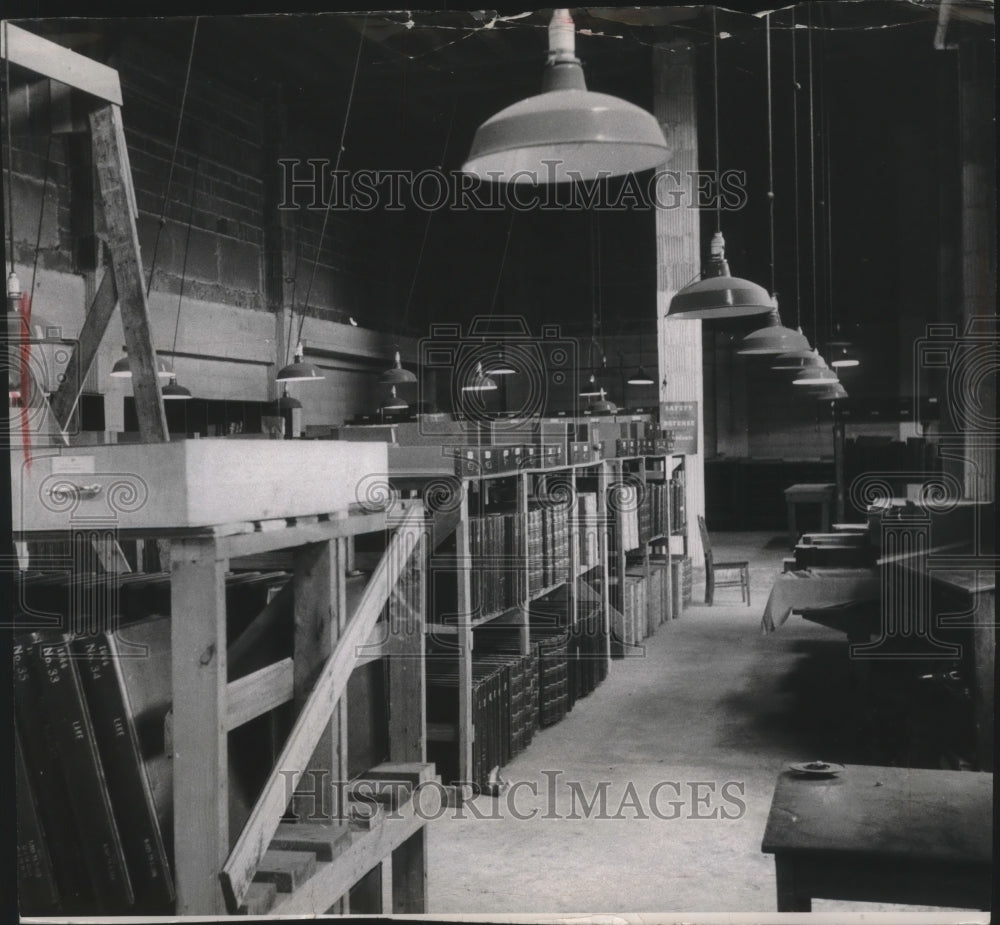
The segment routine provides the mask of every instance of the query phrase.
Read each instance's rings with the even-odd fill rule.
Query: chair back
[[[700,514],[697,517],[705,560],[706,568],[711,568],[713,564],[713,556],[711,543],[704,516]]]

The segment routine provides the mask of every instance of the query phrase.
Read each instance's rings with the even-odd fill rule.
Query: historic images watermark
[[[556,183],[558,160],[543,161],[544,171],[520,170],[500,183],[501,174],[488,174],[494,182],[484,182],[470,174],[433,168],[421,170],[337,170],[328,158],[282,158],[277,161],[281,198],[279,210],[323,210],[352,212],[421,210],[484,211],[516,210],[623,211],[690,208],[740,211],[748,201],[746,172],[742,170],[661,170],[644,175],[629,174],[614,180],[608,172],[586,182],[580,177],[569,183]]]
[[[445,817],[453,819],[511,819],[519,821],[596,820],[700,820],[720,822],[740,820],[747,812],[745,780],[660,780],[642,786],[631,780],[602,780],[586,782],[566,777],[564,770],[541,769],[541,779],[523,779],[504,783],[489,802],[449,799],[449,791],[463,791],[467,797],[478,788],[460,781],[447,788],[435,779],[414,784],[401,780],[334,780],[325,770],[287,771],[279,769],[289,804],[294,800],[294,812],[299,821],[311,822],[350,819],[361,822],[375,818],[399,819],[410,813],[428,822]]]

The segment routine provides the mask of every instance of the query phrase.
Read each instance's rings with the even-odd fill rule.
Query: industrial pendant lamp
[[[304,361],[304,346],[300,340],[295,348],[294,361],[280,369],[276,377],[276,382],[307,382],[323,380],[325,376],[311,363]]]
[[[597,383],[597,377],[593,369],[581,387],[579,394],[580,397],[588,397],[593,398],[598,397],[601,393],[602,389]]]
[[[809,342],[799,329],[793,330],[782,325],[775,290],[776,284],[775,267],[776,253],[775,242],[773,136],[771,73],[770,17],[766,16],[767,99],[768,177],[768,193],[771,289],[775,309],[766,318],[763,326],[744,337],[737,353],[745,356],[780,355],[796,350],[809,349]]]
[[[800,329],[793,330],[782,325],[778,309],[776,308],[768,316],[765,326],[752,332],[744,337],[736,354],[747,356],[781,355],[801,350],[808,351],[811,345]]]
[[[716,194],[716,227],[710,246],[710,259],[699,280],[684,287],[672,299],[666,316],[670,319],[724,319],[770,313],[776,307],[767,290],[757,284],[731,275],[728,263],[725,258],[725,242],[721,229],[721,195]],[[720,174],[719,109],[716,11],[712,8],[713,91],[714,97],[715,160],[716,176]]]
[[[833,337],[827,343],[830,353],[829,365],[833,368],[840,368],[857,367],[860,363],[852,343],[840,333],[838,325]]]
[[[132,378],[132,372],[130,364],[130,359],[127,354],[126,348],[123,347],[123,351],[126,351],[126,355],[122,357],[114,363],[110,373],[110,377],[121,378]],[[157,372],[157,377],[169,379],[174,378],[174,373],[169,363],[157,354],[156,360]]]
[[[390,388],[390,398],[382,407],[382,411],[399,411],[408,409],[408,403],[398,397],[395,384]]]
[[[598,398],[592,402],[588,407],[588,411],[592,414],[614,414],[618,410],[616,404],[608,399],[603,388],[599,392]]]
[[[192,174],[188,221],[184,247],[184,256],[182,266],[182,274],[178,294],[178,304],[175,319],[175,329],[172,346],[171,355],[176,356],[180,318],[183,301],[183,293],[186,280],[186,270],[193,216],[193,208],[198,171],[200,164],[200,155],[196,160],[194,170]],[[171,375],[169,383],[161,389],[162,400],[189,400],[193,398],[189,389],[178,384],[176,375]]]
[[[836,373],[827,366],[823,360],[819,365],[811,366],[800,371],[792,381],[793,385],[806,387],[825,386],[838,381]]]
[[[835,401],[848,398],[848,392],[840,382],[836,381],[825,387],[815,393],[815,398],[820,401],[826,401],[824,400]]]
[[[475,373],[471,380],[466,384],[462,386],[462,391],[466,392],[475,391],[479,392],[497,390],[497,383],[491,378],[485,374],[482,362],[478,362],[476,368]]]
[[[807,368],[821,365],[822,359],[814,349],[802,349],[779,355],[771,365],[771,370],[790,371],[797,371]]]
[[[331,208],[335,197],[330,197],[323,214],[323,219],[315,249],[316,257],[313,262],[312,269],[299,317],[293,362],[280,368],[276,377],[276,382],[316,382],[326,378],[312,363],[305,361],[302,333],[319,264]],[[367,16],[362,25],[344,117],[333,175],[339,172],[341,157],[345,149],[344,144],[356,86],[362,48],[364,44]],[[292,342],[292,329],[295,313],[293,290],[286,345],[286,361],[288,345]]]
[[[171,376],[168,384],[162,388],[161,392],[163,400],[190,400],[192,397],[191,392],[185,387],[178,384],[175,376]]]
[[[514,375],[517,371],[510,363],[507,359],[504,347],[502,344],[499,348],[498,356],[493,360],[487,363],[485,371],[487,376],[499,376]]]
[[[394,358],[393,366],[383,372],[380,377],[379,383],[389,385],[396,385],[417,383],[417,376],[412,372],[402,367],[400,351],[396,350]]]
[[[302,403],[296,398],[288,394],[287,387],[285,387],[281,395],[274,403],[274,409],[281,413],[302,408]]]
[[[655,379],[646,371],[644,367],[640,364],[626,380],[627,384],[633,386],[647,386],[655,384]]]
[[[554,183],[617,176],[659,167],[670,153],[660,125],[652,114],[615,96],[588,91],[580,61],[575,55],[575,28],[568,9],[555,9],[549,25],[549,51],[541,93],[507,107],[483,123],[475,133],[470,154],[461,171],[484,180],[519,183]]]
[[[860,366],[860,362],[849,343],[837,344],[831,343],[827,345],[831,348],[831,358],[828,364],[833,368],[847,368]]]

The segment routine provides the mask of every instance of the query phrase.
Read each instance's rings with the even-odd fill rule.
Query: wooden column
[[[227,661],[225,575],[229,560],[220,557],[214,539],[177,539],[171,542],[171,630],[173,702],[172,752],[173,762],[174,858],[178,915],[217,915],[226,911],[217,875],[229,852],[227,732],[226,711]]]
[[[149,443],[170,441],[157,374],[157,359],[153,341],[135,219],[136,210],[130,169],[119,107],[110,104],[97,108],[89,117],[99,197],[105,218],[108,247],[132,374],[132,381],[141,439]]]
[[[423,599],[422,564],[426,539],[414,530],[407,539],[406,547],[419,548],[409,562],[405,561],[405,547],[388,581],[393,585],[398,574],[399,581],[390,595],[388,618],[388,648],[387,669],[389,680],[389,760],[393,762],[422,762],[426,760],[425,680],[424,675],[422,603]]]
[[[343,578],[337,541],[330,540],[298,547],[294,553],[293,593],[294,597],[293,688],[296,713],[300,712],[315,682],[317,674],[332,653],[335,640],[339,637],[343,617],[342,594]],[[323,732],[292,802],[293,812],[304,822],[315,816],[317,821],[344,810],[339,801],[340,791],[331,789],[346,779],[346,737],[342,735],[336,711],[331,722]]]
[[[459,776],[461,781],[471,781],[473,746],[475,735],[472,713],[472,650],[473,640],[471,624],[473,616],[470,561],[469,524],[469,480],[464,479],[461,486],[460,517],[456,526],[457,600],[458,686],[458,724],[457,735]]]
[[[691,400],[699,402],[698,453],[687,457],[686,506],[692,514],[704,513],[704,390],[701,322],[697,320],[667,320],[666,314],[675,293],[698,278],[701,268],[699,211],[689,199],[671,208],[656,208],[657,280],[660,400]],[[654,111],[667,139],[671,154],[663,170],[679,172],[681,187],[692,185],[688,172],[699,169],[695,79],[696,50],[685,42],[674,42],[654,48]],[[696,558],[702,553],[699,532],[688,530],[687,548]],[[663,202],[669,202],[670,196],[662,196]]]
[[[598,519],[601,526],[598,533],[599,549],[601,600],[601,630],[604,642],[603,653],[606,668],[611,656],[610,642],[611,634],[611,606],[609,558],[610,554],[608,535],[610,520],[608,501],[609,477],[609,469],[613,464],[605,460],[600,465],[598,472],[598,496],[597,501]]]
[[[392,852],[391,860],[392,880],[392,912],[399,914],[421,914],[426,911],[427,889],[426,828],[422,827]]]

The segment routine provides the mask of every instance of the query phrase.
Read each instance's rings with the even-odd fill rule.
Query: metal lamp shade
[[[833,368],[842,368],[857,367],[860,363],[850,344],[846,342],[831,342],[827,345],[832,349],[829,366]]]
[[[302,408],[302,403],[296,398],[285,393],[275,403],[275,407],[278,412],[281,413]]]
[[[122,357],[114,363],[110,373],[110,377],[121,378],[132,378],[132,373],[129,357],[127,355]],[[157,377],[162,378],[171,379],[174,375],[172,368],[163,358],[157,355]]]
[[[618,97],[587,91],[582,67],[575,53],[575,27],[568,9],[554,9],[548,30],[549,46],[548,62],[543,75],[543,92],[508,106],[484,122],[476,131],[469,157],[462,168],[463,172],[494,182],[529,184],[587,181],[652,169],[666,162],[670,152],[659,123],[652,114]]]
[[[602,389],[599,394],[599,397],[588,406],[588,411],[592,414],[612,414],[618,411],[617,405],[606,397],[604,390]]]
[[[408,403],[398,397],[397,395],[395,385],[391,389],[391,398],[382,406],[382,410],[389,411],[396,411],[405,410],[409,407]]]
[[[838,382],[836,373],[824,365],[822,366],[816,366],[807,368],[800,371],[792,383],[793,385],[807,387],[823,387]]]
[[[190,400],[192,397],[191,392],[183,386],[178,385],[175,377],[171,377],[169,383],[161,391],[163,400]]]
[[[753,356],[780,355],[799,350],[810,350],[808,339],[799,331],[782,326],[779,313],[776,309],[768,317],[767,324],[745,336],[737,352],[738,355]]]
[[[728,266],[724,273],[696,281],[678,292],[671,301],[668,313],[669,319],[720,319],[750,316],[769,313],[774,310],[774,302],[765,288],[748,280],[729,275]]]
[[[802,349],[779,355],[771,366],[772,370],[781,370],[796,371],[812,367],[823,365],[822,359],[812,349]]]
[[[655,379],[646,371],[644,367],[640,365],[629,377],[626,381],[628,385],[637,386],[647,386],[655,384]]]
[[[670,153],[661,129],[653,114],[612,95],[588,91],[582,87],[549,90],[509,106],[485,121],[476,132],[468,160],[463,164],[462,171],[490,181],[529,184],[586,181],[652,169],[664,163]]]
[[[831,384],[814,393],[817,400],[828,400],[832,401],[844,399],[848,397],[848,392],[839,381]]]
[[[297,357],[296,361],[281,368],[276,377],[276,382],[295,382],[318,381],[325,378],[313,364],[304,361],[301,357]]]
[[[517,371],[506,358],[506,353],[501,345],[498,355],[495,359],[489,360],[485,365],[485,372],[487,376],[498,376],[515,375]]]
[[[412,372],[402,367],[400,354],[397,350],[395,354],[393,366],[382,373],[379,380],[381,384],[392,385],[410,384],[417,382],[417,376]]]
[[[477,364],[475,373],[469,382],[461,387],[463,392],[476,392],[497,390],[497,386],[496,382],[484,373],[482,362]]]

